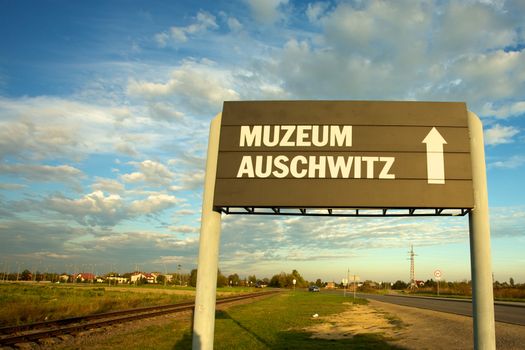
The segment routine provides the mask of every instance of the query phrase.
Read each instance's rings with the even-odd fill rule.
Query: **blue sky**
[[[201,1],[3,1],[0,16],[0,235],[0,262],[3,270],[29,267],[45,271],[93,270],[100,273],[112,270],[175,270],[179,263],[186,272],[197,265],[202,187],[209,121],[222,109],[223,100],[324,99],[379,100],[464,101],[484,122],[491,216],[493,266],[495,279],[525,282],[525,188],[522,184],[525,172],[525,6],[522,1],[337,1],[317,2],[282,0]],[[276,218],[227,216],[223,218],[220,265],[223,272],[269,277],[281,271],[299,270],[307,279],[341,280],[348,269],[363,279],[394,281],[409,279],[408,247],[413,243],[416,253],[416,278],[427,280],[438,267],[449,280],[470,279],[470,268],[467,218],[325,219],[285,217]]]

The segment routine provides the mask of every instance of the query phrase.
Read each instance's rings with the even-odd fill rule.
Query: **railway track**
[[[7,327],[0,328],[0,346],[11,346],[20,343],[37,342],[41,339],[57,337],[63,335],[73,335],[83,331],[136,320],[192,310],[193,310],[195,305],[193,301],[181,303],[124,310],[92,315],[75,317],[50,321],[41,322],[24,325]],[[224,304],[247,299],[252,299],[279,293],[278,291],[268,291],[234,296],[225,298],[217,299],[217,305]]]

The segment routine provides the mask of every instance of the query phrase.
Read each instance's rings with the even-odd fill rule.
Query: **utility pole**
[[[167,268],[165,262],[163,262],[164,266],[165,273],[164,278],[164,286],[166,286],[167,278]]]
[[[349,285],[349,267],[347,270],[346,280],[344,284],[344,297],[346,297],[346,294],[347,288]]]
[[[355,303],[356,293],[356,276],[354,273],[353,278],[354,285],[353,296],[353,300]]]

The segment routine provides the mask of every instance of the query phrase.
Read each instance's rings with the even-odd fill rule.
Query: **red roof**
[[[95,279],[95,275],[92,273],[80,273],[76,275],[76,278],[80,278],[86,280],[93,280]]]

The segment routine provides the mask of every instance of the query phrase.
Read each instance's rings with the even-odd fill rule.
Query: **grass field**
[[[375,334],[356,336],[350,339],[334,340],[313,339],[306,328],[320,322],[326,322],[318,318],[312,318],[313,313],[323,316],[339,313],[349,307],[350,298],[330,294],[301,292],[297,291],[280,294],[247,304],[234,306],[216,312],[216,319],[214,349],[221,350],[250,349],[321,349],[328,348],[332,350],[343,349],[399,349],[386,343],[381,334]],[[188,315],[185,319],[177,318],[173,321],[145,327],[140,329],[106,338],[101,342],[91,342],[84,345],[90,349],[125,349],[129,350],[138,349],[191,349],[192,336],[191,331],[191,319]],[[358,299],[360,303],[366,302]]]
[[[323,348],[338,349],[360,348],[365,349],[392,349],[383,340],[380,335],[359,336],[351,339],[335,340],[312,339],[311,334],[303,329],[322,321],[311,316],[315,314],[325,316],[342,312],[348,305],[343,303],[348,303],[351,299],[336,295],[320,293],[297,292],[282,295],[253,304],[248,304],[217,313],[215,344],[215,349],[319,349]],[[356,302],[362,303],[367,302],[359,298]]]
[[[215,349],[316,349],[328,347],[332,350],[343,349],[397,349],[386,343],[381,334],[358,335],[350,339],[334,340],[312,339],[307,328],[325,321],[323,317],[340,313],[349,307],[350,297],[345,298],[341,295],[298,291],[294,292],[290,291],[253,302],[230,307],[216,312]],[[160,286],[143,288],[127,286],[112,287],[92,285],[19,284],[0,284],[0,326],[14,325],[129,308],[172,303],[194,298],[194,289],[180,289]],[[68,344],[57,345],[56,349],[78,349],[79,347],[93,349],[191,349],[192,336],[191,327],[191,314],[186,314],[167,319],[141,321],[140,325],[133,324],[117,327],[115,331],[104,331],[98,336],[77,338],[74,345]],[[251,289],[224,288],[217,291],[219,296],[254,291]],[[365,300],[357,299],[357,303],[365,303]],[[317,313],[319,318],[311,317]]]
[[[69,317],[93,314],[116,310],[139,307],[167,304],[192,299],[195,294],[191,291],[183,291],[139,288],[133,287],[108,287],[81,284],[77,285],[37,284],[0,284],[0,327],[23,324]]]

